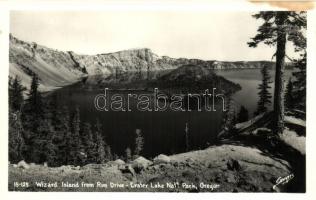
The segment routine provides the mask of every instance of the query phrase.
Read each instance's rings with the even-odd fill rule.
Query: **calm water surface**
[[[261,83],[262,79],[261,73],[259,69],[244,69],[240,70],[216,70],[217,74],[222,76],[229,80],[234,82],[240,84],[242,88],[242,90],[236,92],[232,97],[237,107],[243,105],[249,111],[249,115],[253,116],[251,115],[256,111],[258,99],[258,85]],[[274,86],[275,70],[269,70],[269,75],[270,73],[272,83],[270,84],[271,88],[269,90],[273,97],[274,90]],[[287,83],[292,74],[293,70],[285,70],[285,79],[286,83]],[[271,109],[273,104],[268,107]],[[273,103],[273,98],[271,99],[272,103]]]
[[[137,82],[138,79],[149,78],[140,74],[127,75],[118,77],[90,77],[85,81],[66,87],[54,92],[57,97],[58,104],[63,105],[67,105],[72,112],[79,105],[81,116],[81,121],[94,124],[97,118],[101,121],[103,128],[104,136],[106,140],[111,146],[113,152],[119,155],[124,155],[124,151],[127,147],[134,148],[135,134],[135,129],[141,129],[143,136],[144,134],[145,143],[143,155],[147,157],[153,157],[161,153],[168,154],[178,153],[185,151],[185,134],[186,122],[188,125],[188,129],[191,149],[202,149],[213,143],[217,134],[221,131],[222,115],[221,111],[211,112],[200,112],[196,111],[186,112],[176,112],[172,111],[158,112],[143,112],[133,109],[132,112],[97,111],[94,106],[94,99],[96,95],[104,92],[104,88],[109,83],[116,83],[116,88],[128,88],[134,85],[130,83]],[[218,70],[216,73],[234,82],[238,83],[242,86],[242,90],[234,94],[233,98],[237,106],[243,105],[248,109],[250,114],[255,111],[257,102],[258,85],[261,80],[260,70],[255,69],[247,70]],[[289,70],[286,73],[287,80],[290,75]],[[118,93],[127,93],[125,90]],[[158,75],[152,75],[153,78]],[[132,101],[131,104],[137,104]]]

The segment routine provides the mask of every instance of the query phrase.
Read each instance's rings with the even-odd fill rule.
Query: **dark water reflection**
[[[189,133],[189,144],[191,149],[202,149],[213,143],[221,128],[222,118],[222,113],[220,109],[215,112],[200,112],[196,111],[186,112],[176,112],[169,110],[162,112],[144,112],[134,109],[130,112],[104,111],[98,111],[94,106],[94,99],[97,94],[104,93],[104,87],[119,89],[115,92],[124,95],[130,92],[124,89],[138,89],[132,92],[137,94],[144,93],[148,88],[143,87],[146,80],[154,80],[163,74],[167,73],[167,70],[162,72],[118,74],[109,76],[100,76],[88,77],[81,82],[77,83],[54,92],[57,97],[58,105],[67,105],[71,111],[78,105],[80,109],[82,122],[89,122],[94,124],[97,117],[101,122],[103,127],[105,139],[111,146],[113,152],[119,155],[124,155],[124,151],[127,147],[134,148],[135,134],[135,129],[141,129],[145,142],[143,155],[147,157],[153,157],[159,153],[170,154],[177,153],[185,151],[185,131],[186,123],[188,123]],[[260,70],[252,70],[248,71],[240,70],[238,71],[230,70],[216,72],[230,80],[241,84],[242,90],[238,92],[234,95],[234,99],[244,105],[252,113],[256,107],[257,95],[257,86],[261,79]],[[132,100],[131,104],[135,106],[137,100]],[[216,107],[221,108],[221,104]]]

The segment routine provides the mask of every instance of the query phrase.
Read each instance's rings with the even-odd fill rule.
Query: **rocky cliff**
[[[75,62],[72,57],[69,53],[56,50],[44,47],[35,43],[28,43],[20,40],[10,35],[9,64],[10,62],[9,71],[9,75],[13,77],[18,76],[21,80],[23,85],[27,87],[30,86],[31,78],[34,73],[38,75],[40,83],[39,89],[42,91],[49,91],[54,89],[77,81],[81,77],[86,75],[85,69]]]
[[[134,49],[121,51],[112,53],[92,55],[80,55],[71,51],[65,52],[49,48],[33,43],[25,42],[10,35],[10,49],[9,53],[10,69],[10,76],[19,76],[23,85],[30,86],[31,77],[33,73],[37,74],[40,79],[40,90],[47,91],[69,84],[73,83],[84,76],[93,75],[98,75],[102,74],[109,75],[115,72],[120,71],[124,72],[129,71],[154,71],[170,69],[174,69],[184,65],[196,65],[205,67],[209,69],[230,69],[253,68],[260,68],[265,65],[273,66],[273,62],[262,61],[254,62],[225,62],[212,60],[208,61],[198,59],[176,58],[171,58],[167,56],[159,56],[155,54],[149,49],[145,48],[141,49]]]

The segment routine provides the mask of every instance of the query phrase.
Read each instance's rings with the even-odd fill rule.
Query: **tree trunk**
[[[286,42],[286,33],[284,29],[284,27],[286,16],[284,12],[279,12],[277,13],[276,22],[278,27],[277,38],[276,62],[275,86],[274,95],[274,117],[275,129],[276,133],[283,133],[284,125],[284,66]]]

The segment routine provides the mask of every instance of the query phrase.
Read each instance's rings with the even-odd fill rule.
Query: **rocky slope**
[[[136,71],[154,71],[170,69],[174,69],[180,66],[187,65],[194,65],[202,66],[209,69],[230,69],[253,68],[260,68],[264,65],[274,66],[272,62],[263,61],[253,62],[225,62],[212,60],[208,61],[198,59],[176,58],[172,58],[165,56],[159,56],[155,54],[149,49],[134,49],[121,51],[112,53],[92,55],[80,55],[71,51],[65,52],[49,48],[33,43],[25,42],[10,35],[10,49],[9,53],[10,69],[10,76],[19,76],[24,86],[29,86],[32,74],[34,73],[38,75],[40,79],[40,89],[43,91],[48,91],[61,86],[76,82],[81,77],[89,75],[108,75],[119,72]]]
[[[63,86],[77,81],[82,76],[86,75],[85,69],[81,67],[74,61],[69,53],[55,50],[38,45],[35,43],[28,43],[17,39],[10,35],[9,65],[9,75],[13,77],[18,76],[21,80],[23,85],[27,87],[30,86],[31,78],[34,73],[38,75],[40,82],[40,90],[45,91],[52,90],[60,86]]]
[[[41,165],[27,164],[22,161],[18,165],[14,164],[9,165],[9,190],[21,191],[122,191],[181,192],[265,192],[284,191],[283,188],[273,188],[278,178],[287,176],[291,173],[289,163],[283,160],[271,158],[256,148],[233,145],[222,145],[220,146],[212,146],[207,149],[169,156],[164,155],[160,155],[151,161],[141,157],[127,163],[121,160],[111,161],[104,164],[89,164],[83,167],[65,166],[53,168],[46,167]],[[22,182],[24,181],[28,182],[28,187],[14,187],[12,182]],[[36,182],[50,183],[54,187],[39,187]],[[62,182],[74,185],[74,187],[63,187]],[[95,187],[84,187],[88,183],[93,184]]]

